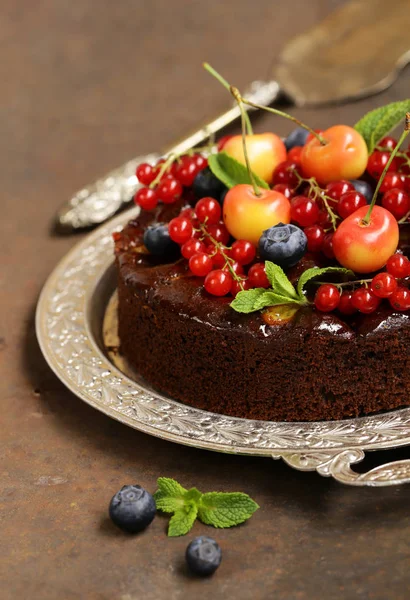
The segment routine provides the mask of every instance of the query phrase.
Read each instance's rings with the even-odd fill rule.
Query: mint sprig
[[[245,313],[251,313],[269,307],[283,305],[294,305],[305,306],[309,304],[304,292],[305,285],[312,279],[318,276],[330,273],[336,273],[348,275],[352,275],[353,271],[340,267],[312,268],[306,270],[299,279],[296,289],[282,269],[277,265],[269,261],[265,261],[265,270],[272,289],[258,288],[239,292],[230,305],[236,312]]]
[[[354,127],[363,137],[367,145],[369,154],[373,152],[379,141],[388,134],[402,121],[405,114],[410,111],[410,99],[400,101],[391,103],[373,110],[366,114],[362,119],[358,121]]]
[[[204,523],[215,527],[224,528],[235,526],[249,519],[259,507],[248,495],[240,492],[231,493],[213,492],[203,494],[195,488],[186,489],[173,479],[161,477],[157,481],[158,489],[154,494],[157,510],[167,513],[173,513],[169,523],[168,536],[174,537],[184,535],[190,531],[197,517]]]
[[[211,154],[208,158],[208,164],[213,174],[229,188],[239,184],[252,184],[251,179],[247,170],[246,166],[236,160],[223,151],[217,154]],[[254,173],[252,173],[254,180],[258,186],[265,189],[269,189],[269,185],[261,178]]]

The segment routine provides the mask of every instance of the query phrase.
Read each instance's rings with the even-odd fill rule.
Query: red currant
[[[154,180],[155,176],[153,168],[150,164],[146,163],[142,163],[136,167],[136,175],[140,183],[144,185],[149,185]]]
[[[288,152],[287,156],[287,160],[299,163],[301,162],[301,155],[303,148],[302,146],[295,146]]]
[[[386,267],[387,272],[393,276],[393,277],[401,279],[409,275],[410,269],[410,262],[408,258],[400,253],[396,253],[387,260]]]
[[[410,196],[405,192],[400,189],[394,188],[385,193],[382,199],[382,206],[391,212],[394,216],[398,220],[405,216],[410,210]]]
[[[322,246],[322,251],[326,257],[330,259],[334,259],[335,255],[333,249],[333,233],[329,233],[325,235]]]
[[[242,266],[242,265],[235,261],[233,262],[229,261],[229,267],[227,262],[223,267],[223,270],[227,270],[231,272],[233,272],[232,271],[238,275],[242,275],[244,274],[244,270]]]
[[[215,199],[210,197],[206,197],[198,201],[195,207],[195,211],[198,218],[201,223],[205,222],[209,224],[214,224],[218,223],[221,217],[221,207],[219,203]]]
[[[326,209],[324,209],[319,211],[317,222],[320,225],[325,229],[329,228],[332,224],[332,221],[330,215]]]
[[[374,151],[369,157],[367,166],[367,170],[371,176],[375,179],[379,179],[390,157],[390,152]],[[398,162],[396,156],[392,162],[389,168],[389,172],[398,170]]]
[[[243,291],[251,289],[251,285],[248,278],[242,278],[239,283],[238,279],[233,281],[230,292],[234,297],[241,291]]]
[[[149,188],[145,187],[138,190],[134,196],[134,200],[135,204],[139,205],[142,209],[147,210],[152,210],[157,207],[158,202],[158,198],[156,190]]]
[[[186,207],[180,212],[179,216],[182,217],[187,218],[192,221],[196,221],[196,217],[194,209],[190,207]]]
[[[399,188],[397,189],[405,190],[405,180],[406,178],[404,174],[395,172],[388,172],[385,176],[381,185],[379,189],[380,193],[384,193],[394,188]]]
[[[189,240],[192,236],[193,232],[193,227],[191,222],[189,219],[181,217],[177,217],[172,219],[169,223],[168,228],[169,234],[172,240],[179,244],[183,244]]]
[[[198,172],[197,166],[193,160],[189,157],[182,157],[181,162],[175,170],[175,176],[183,186],[187,187],[192,186],[194,180]]]
[[[164,204],[169,204],[173,203],[181,197],[183,190],[181,183],[176,179],[170,176],[165,179],[161,180],[157,187],[157,192],[158,196]]]
[[[318,289],[315,295],[314,301],[316,308],[322,312],[330,312],[337,308],[339,304],[340,300],[340,293],[338,289],[335,285],[329,284],[322,284]]]
[[[291,220],[304,227],[312,225],[316,223],[319,215],[319,209],[317,205],[314,201],[310,199],[305,196],[297,196],[292,199],[291,204]]]
[[[228,231],[223,223],[214,223],[207,226],[207,231],[209,234],[216,242],[226,245],[230,239],[230,235]],[[206,240],[207,245],[215,243],[208,238]]]
[[[245,240],[237,240],[232,244],[231,253],[231,257],[241,265],[246,265],[252,262],[256,255],[256,250],[255,246],[251,243]]]
[[[251,266],[248,272],[248,278],[252,287],[258,288],[262,287],[263,288],[270,288],[270,283],[267,277],[264,263],[256,263]]]
[[[373,277],[370,287],[372,291],[377,297],[382,298],[386,298],[392,295],[396,289],[398,285],[396,279],[390,274],[386,272],[382,272]]]
[[[325,233],[322,227],[318,225],[312,225],[304,229],[304,232],[307,238],[307,248],[309,252],[320,252],[322,248],[324,239],[325,237]]]
[[[210,247],[208,247],[208,252],[212,260],[214,267],[220,268],[224,266],[226,264],[227,258],[230,254],[230,252],[227,248],[222,251],[220,249],[216,250],[214,245]]]
[[[358,192],[354,191],[350,191],[342,195],[338,203],[337,208],[338,213],[342,219],[345,219],[359,208],[368,204],[364,195]]]
[[[298,165],[298,162],[286,160],[278,164],[273,173],[272,179],[272,183],[275,185],[282,183],[283,184],[288,184],[293,187],[297,185],[299,181],[296,173]]]
[[[352,301],[353,292],[351,292],[347,291],[342,293],[338,307],[338,309],[342,314],[347,315],[351,315],[355,313],[357,309],[353,306]]]
[[[189,262],[189,269],[195,276],[204,277],[213,270],[213,264],[211,259],[209,255],[203,252],[200,252],[190,257]]]
[[[397,145],[397,142],[393,137],[389,136],[385,136],[378,144],[379,147],[393,150]]]
[[[155,179],[159,174],[161,170],[162,165],[166,162],[165,159],[159,159],[156,164],[153,168],[153,173]]]
[[[357,289],[353,292],[351,302],[354,308],[355,308],[360,312],[367,314],[374,312],[378,307],[381,301],[381,299],[375,295],[370,289],[363,287]]]
[[[181,250],[182,256],[188,260],[194,255],[206,251],[206,245],[198,239],[192,238],[186,242],[182,245]]]
[[[272,189],[283,194],[286,198],[290,199],[293,195],[294,192],[292,187],[290,185],[282,183],[283,184],[280,184],[274,185]]]
[[[333,200],[332,204],[336,205],[342,196],[348,192],[355,191],[354,185],[350,181],[344,180],[340,180],[327,184],[326,189],[326,195]]]
[[[398,286],[395,292],[389,297],[389,301],[392,307],[397,310],[401,311],[405,311],[410,309],[410,290],[402,286]]]
[[[210,294],[217,296],[224,296],[230,292],[232,285],[233,280],[231,275],[229,272],[222,270],[214,270],[209,273],[205,278],[204,285],[206,291]]]
[[[208,160],[203,155],[199,154],[195,154],[193,158],[198,171],[203,170],[208,164]]]

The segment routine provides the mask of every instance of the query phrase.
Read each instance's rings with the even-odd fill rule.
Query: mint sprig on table
[[[250,184],[252,183],[246,166],[236,160],[224,152],[221,152],[216,154],[211,154],[208,158],[208,164],[213,174],[229,188],[231,188],[239,184]],[[261,178],[252,172],[254,180],[258,186],[265,189],[269,189],[269,185]]]
[[[238,525],[249,519],[259,507],[248,495],[240,492],[229,493],[217,492],[202,493],[195,487],[188,490],[183,487],[176,481],[169,478],[162,477],[157,480],[158,489],[154,494],[157,510],[167,513],[173,513],[169,523],[168,536],[174,537],[188,534],[197,518],[204,523],[219,528],[227,528]]]
[[[410,111],[410,99],[400,101],[391,103],[373,110],[366,114],[363,118],[358,121],[354,127],[363,137],[367,145],[369,154],[372,153],[380,140],[391,132],[403,119],[403,115]]]
[[[336,273],[348,275],[353,275],[353,272],[342,267],[311,268],[304,271],[298,281],[296,289],[284,272],[281,267],[269,261],[265,261],[265,268],[266,274],[272,289],[258,288],[239,292],[233,301],[230,306],[236,311],[242,313],[251,313],[269,307],[283,305],[294,305],[305,306],[309,304],[304,292],[305,285],[312,279],[318,276],[332,273]]]

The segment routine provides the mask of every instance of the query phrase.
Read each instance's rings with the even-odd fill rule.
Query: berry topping
[[[213,198],[209,197],[205,197],[198,201],[195,207],[195,212],[197,217],[201,223],[214,224],[218,223],[221,217],[221,207],[217,200]]]
[[[355,191],[350,191],[342,195],[338,203],[337,208],[338,213],[342,219],[346,218],[356,211],[356,210],[362,206],[367,206],[367,201],[364,195],[359,192]]]
[[[189,240],[193,234],[193,229],[192,222],[188,218],[180,217],[176,217],[169,222],[168,228],[171,239],[175,242],[179,244],[183,244]]]
[[[153,255],[158,256],[164,256],[164,257],[176,255],[179,249],[178,245],[171,239],[167,225],[156,224],[147,228],[144,233],[143,242],[148,251]]]
[[[222,223],[217,223],[208,225],[207,228],[208,233],[212,238],[214,240],[224,245],[226,245],[230,239],[230,235],[224,224]]]
[[[125,531],[132,533],[136,533],[141,531],[147,527],[154,519],[156,512],[156,507],[154,499],[145,489],[138,485],[129,485],[123,486],[120,491],[115,494],[110,503],[109,510],[110,517],[117,526]]]
[[[387,172],[383,180],[379,189],[380,192],[383,193],[387,192],[395,188],[402,190],[405,190],[406,186],[406,178],[403,174],[394,172]]]
[[[335,285],[329,284],[324,284],[319,287],[315,295],[314,301],[316,308],[322,312],[328,312],[332,311],[338,307],[340,300],[340,293],[338,289]]]
[[[267,277],[264,263],[256,263],[251,266],[248,272],[248,277],[251,287],[260,288],[258,287],[265,288],[270,288],[270,283]]]
[[[140,188],[136,193],[134,197],[134,202],[144,210],[152,210],[157,207],[158,201],[158,197],[156,192],[154,189],[146,188]]]
[[[391,212],[398,221],[405,216],[410,210],[410,196],[405,192],[397,188],[393,188],[385,193],[382,199],[382,206]]]
[[[360,312],[368,314],[374,312],[378,307],[381,301],[381,298],[377,297],[369,288],[361,287],[353,292],[351,301],[354,308],[355,308]]]
[[[206,275],[204,283],[205,290],[210,294],[216,296],[225,296],[230,292],[232,285],[233,280],[231,274],[227,271],[218,269],[210,272]]]
[[[313,225],[303,229],[307,239],[307,250],[310,252],[316,253],[321,251],[325,237],[325,232],[323,228],[319,225]]]
[[[188,546],[186,550],[186,561],[190,571],[197,575],[204,576],[213,574],[221,563],[222,557],[222,552],[220,547],[215,540],[206,536],[202,536],[194,539]]]
[[[216,178],[208,167],[206,167],[197,174],[194,180],[193,185],[193,189],[195,196],[198,200],[205,197],[211,197],[217,199],[219,199],[222,193],[227,191],[226,187],[220,180]]]
[[[410,310],[410,291],[407,287],[399,286],[397,288],[389,298],[389,302],[393,308],[399,311],[403,311]]]
[[[341,181],[330,182],[326,187],[326,195],[334,201],[333,204],[336,205],[343,195],[350,191],[354,191],[354,186],[353,182],[345,180],[339,180]]]
[[[410,274],[410,262],[408,258],[401,254],[397,253],[392,256],[387,260],[386,267],[387,272],[396,278],[400,279],[406,277]]]
[[[397,282],[395,278],[390,274],[386,272],[377,274],[372,280],[371,283],[371,290],[373,294],[380,298],[386,298],[390,296],[394,293],[397,288]]]
[[[309,198],[305,196],[295,196],[291,201],[291,220],[303,227],[313,225],[317,222],[319,215],[319,209],[317,203]]]
[[[160,181],[156,189],[157,195],[160,200],[165,204],[169,204],[173,203],[181,197],[183,190],[181,183],[176,179],[170,176]]]
[[[142,163],[138,165],[136,171],[136,175],[140,183],[144,185],[150,185],[155,178],[155,172],[153,168],[150,164],[146,163]]]
[[[189,267],[191,272],[196,276],[200,277],[204,277],[213,270],[213,263],[211,257],[207,254],[203,252],[195,254],[189,259]]]
[[[389,160],[390,156],[390,152],[374,151],[369,157],[367,166],[367,170],[370,175],[375,179],[379,179],[383,171]],[[399,166],[398,159],[394,158],[389,168],[389,171],[397,171]]]
[[[295,187],[298,183],[298,178],[297,171],[298,163],[287,160],[278,165],[273,172],[272,181],[273,185],[283,184],[287,184],[292,187]]]
[[[181,248],[181,252],[182,256],[188,260],[193,256],[201,252],[205,252],[206,248],[205,244],[197,238],[192,238],[183,244]]]
[[[363,195],[366,199],[367,203],[370,203],[372,199],[373,194],[373,190],[369,183],[365,181],[361,180],[351,180],[353,181],[349,182],[353,184],[355,190]]]
[[[235,297],[240,291],[245,291],[252,288],[251,284],[248,278],[241,278],[241,280],[233,280],[232,286],[231,289],[231,295]]]
[[[353,306],[352,301],[353,292],[347,291],[341,294],[339,303],[337,309],[338,307],[339,313],[340,312],[345,315],[351,315],[353,314],[358,310]]]
[[[246,265],[252,262],[256,255],[256,248],[249,242],[245,240],[237,240],[232,244],[231,253],[231,257],[241,265]]]
[[[301,127],[297,127],[288,135],[284,142],[286,149],[288,152],[293,148],[299,146],[304,146],[308,137],[309,133],[306,129]]]
[[[264,231],[259,241],[259,253],[262,259],[271,261],[284,268],[289,268],[297,264],[306,252],[307,248],[307,240],[306,236],[302,230],[294,225],[285,225],[281,223]]]

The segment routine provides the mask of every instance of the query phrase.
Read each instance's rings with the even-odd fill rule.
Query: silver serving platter
[[[36,317],[37,336],[43,353],[50,367],[61,381],[78,397],[107,415],[138,430],[177,443],[220,452],[281,458],[292,467],[304,471],[316,471],[324,476],[330,476],[342,483],[358,486],[383,486],[410,482],[410,460],[403,460],[381,465],[365,473],[358,473],[351,469],[351,465],[363,460],[365,451],[387,449],[410,444],[410,407],[374,416],[340,421],[299,423],[256,421],[230,417],[192,408],[158,393],[117,359],[115,354],[108,351],[110,337],[115,341],[115,312],[112,308],[115,301],[115,270],[113,266],[113,248],[112,233],[121,229],[126,222],[137,214],[138,209],[134,208],[118,216],[93,232],[71,250],[57,266],[45,284],[38,303]]]

